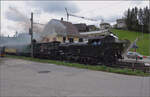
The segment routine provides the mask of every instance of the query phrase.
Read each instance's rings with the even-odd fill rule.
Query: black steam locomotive
[[[119,60],[117,59],[122,59],[123,57],[122,55],[125,50],[129,45],[129,41],[128,40],[116,41],[116,40],[113,36],[107,35],[109,36],[103,36],[99,37],[89,38],[87,43],[61,43],[57,41],[55,41],[47,43],[34,43],[34,57],[40,58],[44,58],[49,59],[67,61],[72,62],[76,62],[86,64],[92,64],[96,65],[96,64],[100,65],[102,64],[109,65],[114,64]]]
[[[47,59],[57,60],[71,62],[75,62],[84,64],[95,65],[103,65],[120,68],[127,68],[141,70],[145,72],[150,72],[150,67],[145,65],[145,63],[143,62],[133,61],[119,60],[122,59],[130,44],[130,41],[126,40],[119,40],[114,37],[110,35],[108,35],[104,36],[91,38],[88,39],[88,42],[84,43],[85,42],[71,43],[61,43],[57,41],[55,41],[47,43],[36,43],[36,41],[33,41],[33,51],[34,57],[38,58]],[[0,49],[0,56],[4,56],[5,52],[7,54],[19,55],[24,56],[30,56],[31,46],[32,45],[19,45],[17,46],[7,46],[3,49]]]

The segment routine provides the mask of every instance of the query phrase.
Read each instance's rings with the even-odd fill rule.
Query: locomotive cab
[[[99,39],[90,39],[92,40],[88,40],[88,44],[91,45],[101,45],[102,41]]]
[[[110,35],[105,35],[105,36],[91,37],[88,39],[88,44],[97,45],[101,45],[103,43],[110,43],[115,42],[116,39],[114,39],[116,38]]]

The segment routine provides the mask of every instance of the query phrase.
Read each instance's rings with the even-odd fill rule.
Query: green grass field
[[[122,30],[112,29],[111,31],[119,37],[119,39],[127,39],[131,41],[132,42],[137,38],[135,37],[139,37],[139,41],[137,43],[138,48],[137,51],[138,52],[143,55],[150,56],[150,34],[146,33],[143,33],[143,39],[142,37],[142,33],[140,32],[136,32],[132,31]],[[132,48],[131,50],[133,50]]]

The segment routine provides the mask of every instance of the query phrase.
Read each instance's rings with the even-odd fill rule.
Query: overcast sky
[[[83,16],[88,18],[100,20],[96,22],[95,22],[73,17],[69,17],[69,21],[73,23],[83,23],[99,25],[101,21],[101,19],[104,19],[104,22],[109,22],[107,23],[115,24],[116,20],[123,17],[125,11],[129,8],[135,7],[136,6],[140,8],[142,8],[146,6],[149,6],[149,1],[136,0],[132,1],[134,0],[130,1],[56,1],[58,2],[54,1],[1,1],[1,34],[6,35],[10,35],[10,36],[14,35],[16,31],[20,32],[27,32],[27,28],[25,31],[23,28],[23,26],[27,26],[24,24],[28,24],[30,17],[30,13],[33,12],[34,14],[34,22],[45,24],[52,19],[60,19],[62,16],[66,21],[66,15],[65,8],[67,8],[69,13],[71,13],[79,16]]]

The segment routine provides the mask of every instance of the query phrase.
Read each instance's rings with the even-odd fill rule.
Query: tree
[[[136,6],[135,8],[129,9],[126,11],[124,16],[125,18],[125,20],[127,27],[128,30],[141,31],[141,27],[143,27],[143,32],[147,33],[150,32],[150,27],[149,29],[150,25],[150,9],[147,7],[146,7],[142,9],[143,8],[138,9]]]

